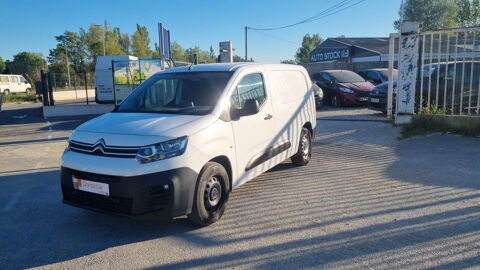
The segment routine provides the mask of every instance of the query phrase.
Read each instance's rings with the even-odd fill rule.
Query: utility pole
[[[245,26],[245,60],[247,63],[248,59],[248,26]]]
[[[68,56],[68,45],[66,45],[66,62],[67,68],[68,80],[68,84],[69,88],[71,86],[70,77],[69,67]]]

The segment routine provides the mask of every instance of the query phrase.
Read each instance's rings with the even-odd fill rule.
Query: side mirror
[[[333,80],[331,80],[328,82],[330,83],[328,84],[332,86],[334,84]]]
[[[244,116],[253,115],[259,112],[259,105],[258,100],[254,99],[247,99],[244,104],[243,108],[239,109],[232,109],[232,110],[231,114],[232,118],[238,118]]]

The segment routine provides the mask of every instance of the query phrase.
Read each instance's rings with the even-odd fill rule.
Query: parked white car
[[[20,75],[0,75],[0,93],[7,95],[11,93],[30,93],[32,90],[31,84],[22,76]]]
[[[61,184],[64,203],[88,209],[131,216],[156,215],[173,217],[187,215],[193,221],[202,225],[208,225],[218,220],[225,211],[230,191],[289,158],[296,165],[306,165],[310,160],[316,124],[315,100],[312,85],[307,72],[303,67],[297,65],[232,63],[200,65],[170,69],[156,74],[139,86],[112,112],[89,121],[78,127],[69,138],[69,144],[62,157]]]

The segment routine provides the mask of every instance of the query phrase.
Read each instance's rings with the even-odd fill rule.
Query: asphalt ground
[[[362,108],[349,108],[345,110],[327,109],[318,112],[317,131],[311,163],[305,167],[294,167],[287,161],[233,191],[225,214],[219,222],[207,227],[194,226],[184,218],[169,220],[135,220],[88,211],[62,204],[59,177],[60,159],[68,137],[74,128],[89,118],[82,117],[72,118],[42,119],[38,104],[4,104],[0,117],[0,269],[40,268],[45,269],[147,269],[152,268],[181,269],[304,269],[308,268],[345,269],[445,269],[480,268],[480,140],[440,134],[398,141],[399,129],[383,122],[383,115]]]

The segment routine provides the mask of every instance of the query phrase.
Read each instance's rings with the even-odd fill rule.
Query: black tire
[[[202,226],[206,226],[212,224],[221,218],[226,208],[229,196],[230,187],[228,174],[223,166],[215,162],[208,162],[201,171],[199,175],[196,187],[193,205],[192,209],[192,213],[188,216],[191,221]]]
[[[292,163],[298,166],[303,166],[307,165],[310,161],[311,160],[312,144],[312,134],[307,128],[303,127],[300,136],[300,140],[297,152],[294,156],[291,157]]]
[[[10,93],[9,89],[5,89],[3,92],[4,95],[9,95]]]
[[[32,89],[31,88],[27,88],[25,92],[26,94],[30,94],[32,91]]]
[[[339,97],[337,96],[339,95],[333,95],[331,99],[331,105],[335,107],[339,107],[341,106],[341,102]]]

